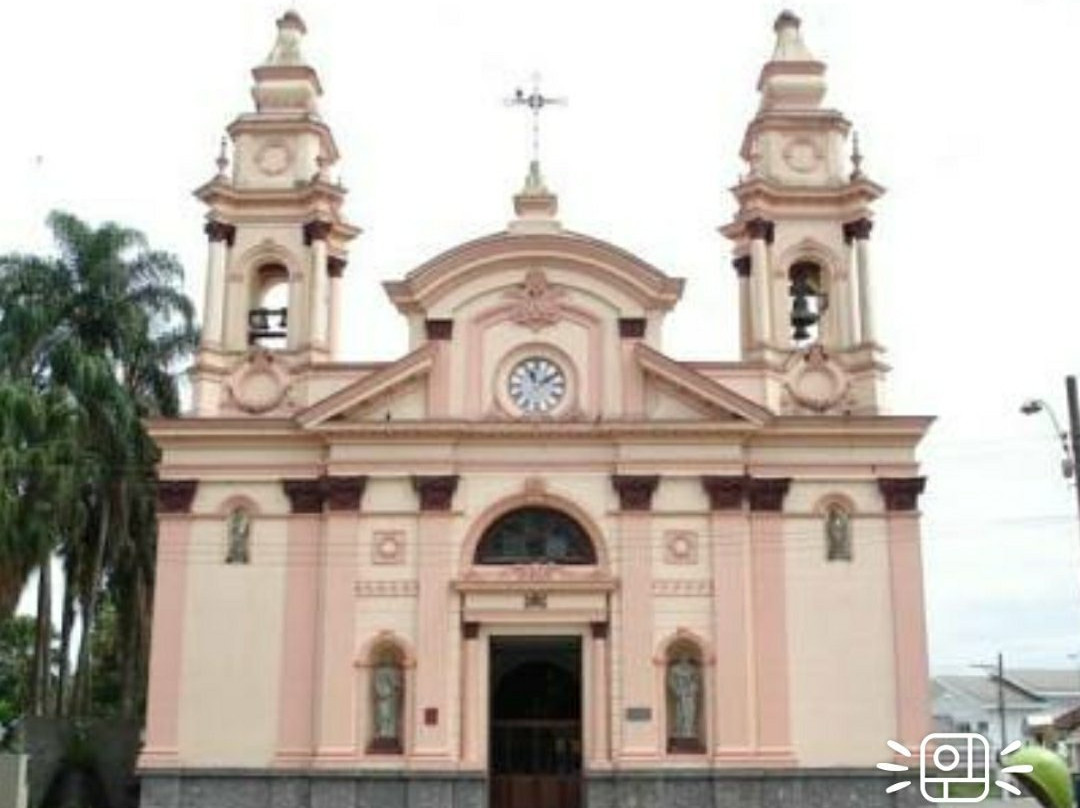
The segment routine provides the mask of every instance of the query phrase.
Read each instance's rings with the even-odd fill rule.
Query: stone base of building
[[[186,770],[142,772],[140,808],[488,808],[486,775],[476,773],[357,771],[352,772],[243,770]],[[706,771],[662,770],[593,772],[584,775],[585,808],[900,808],[926,804],[915,785],[889,796],[884,790],[899,778],[870,769],[719,769]]]

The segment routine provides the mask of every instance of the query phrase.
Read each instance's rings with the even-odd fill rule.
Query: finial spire
[[[303,65],[305,62],[300,47],[301,40],[307,31],[305,23],[295,10],[290,9],[276,22],[278,31],[277,38],[271,51],[264,63],[265,65],[288,66]]]
[[[849,180],[854,181],[866,178],[862,171],[863,155],[860,150],[859,136],[857,130],[853,134],[853,145],[851,157],[852,169]]]
[[[506,100],[507,106],[525,106],[530,110],[532,119],[531,126],[531,165],[535,165],[539,175],[540,151],[540,132],[539,115],[544,108],[550,105],[565,105],[567,102],[565,98],[543,96],[539,86],[540,78],[539,72],[532,75],[533,87],[528,96],[522,88],[517,88],[513,96]]]
[[[772,61],[812,61],[815,59],[802,40],[801,33],[801,19],[795,14],[789,10],[784,10],[777,18],[774,24],[774,30],[776,34],[776,41]]]
[[[218,178],[226,178],[229,162],[227,152],[227,138],[223,135],[220,141],[219,153],[215,161],[218,171]]]

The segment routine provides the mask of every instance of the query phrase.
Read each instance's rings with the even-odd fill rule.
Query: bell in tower
[[[237,409],[251,413],[260,409],[244,405],[236,379],[253,354],[273,354],[259,361],[272,364],[279,383],[300,390],[299,377],[314,363],[329,361],[337,355],[340,323],[341,280],[347,257],[347,244],[361,232],[344,219],[341,210],[346,191],[331,175],[340,155],[330,129],[320,116],[318,103],[323,91],[317,74],[301,50],[307,26],[296,12],[289,11],[277,21],[277,35],[267,58],[252,70],[254,111],[240,114],[227,128],[232,160],[224,141],[216,176],[195,192],[208,209],[206,229],[209,242],[202,343],[195,373],[197,412],[209,414]]]
[[[825,106],[825,64],[815,58],[803,40],[800,18],[786,10],[775,19],[775,48],[759,75],[759,108],[745,131],[741,153],[749,169],[733,189],[739,213],[721,232],[734,243],[739,280],[742,358],[765,363],[770,368],[769,403],[784,412],[878,412],[880,381],[886,369],[878,357],[881,351],[874,334],[868,242],[873,203],[885,190],[864,175],[857,147],[851,157],[851,123],[839,112]],[[812,369],[816,386],[811,395],[801,387]]]

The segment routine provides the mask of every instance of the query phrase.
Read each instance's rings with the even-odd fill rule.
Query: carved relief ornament
[[[562,307],[561,300],[566,294],[565,290],[553,286],[549,283],[545,274],[541,269],[535,268],[528,271],[521,286],[508,292],[506,296],[516,303],[509,315],[512,321],[536,331],[553,325],[562,318]]]

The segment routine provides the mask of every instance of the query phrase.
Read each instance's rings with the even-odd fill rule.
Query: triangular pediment
[[[646,379],[646,395],[651,398],[653,417],[665,420],[728,419],[745,422],[757,426],[765,425],[774,415],[764,407],[720,383],[641,343],[635,347],[635,356]]]
[[[315,429],[322,425],[336,422],[373,420],[387,417],[395,410],[404,410],[409,417],[423,417],[423,404],[426,400],[428,380],[438,346],[433,343],[428,343],[420,348],[348,385],[297,414],[296,421],[306,429]],[[413,412],[419,407],[421,412]]]

